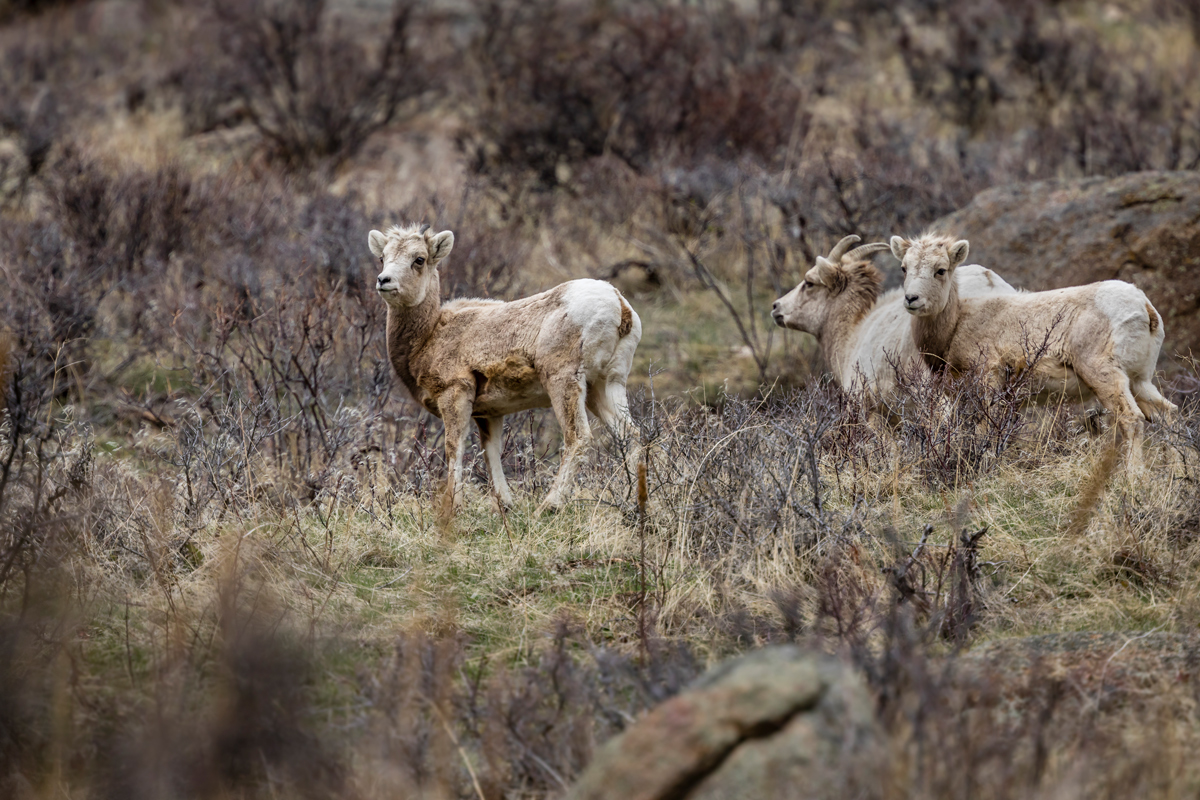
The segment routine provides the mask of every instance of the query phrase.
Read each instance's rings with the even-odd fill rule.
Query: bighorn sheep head
[[[937,315],[945,308],[954,279],[954,270],[965,261],[969,253],[969,241],[939,236],[924,236],[914,241],[907,240],[899,236],[893,236],[890,241],[890,248],[894,256],[901,261],[901,269],[904,276],[905,309],[916,317]]]
[[[383,266],[377,278],[376,289],[388,305],[398,307],[415,307],[424,301],[438,265],[450,252],[454,243],[454,234],[450,231],[432,233],[428,224],[419,226],[393,226],[386,234],[376,230],[370,231],[368,238],[369,249]]]
[[[803,281],[785,296],[775,301],[772,308],[772,315],[777,325],[816,334],[824,327],[831,300],[841,294],[849,285],[854,276],[846,269],[861,261],[869,254],[889,249],[889,245],[881,242],[871,243],[850,249],[851,245],[861,240],[858,235],[850,235],[845,237],[833,247],[828,256],[818,256],[814,266],[806,272]]]

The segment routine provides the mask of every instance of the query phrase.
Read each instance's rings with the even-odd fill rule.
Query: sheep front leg
[[[584,380],[573,372],[569,375],[559,377],[549,382],[548,387],[553,410],[563,431],[564,443],[559,470],[545,499],[535,513],[540,514],[549,509],[560,509],[569,494],[577,459],[592,438],[586,408],[586,390]]]
[[[447,481],[440,516],[443,523],[448,523],[455,513],[463,505],[462,463],[471,416],[473,401],[473,393],[459,387],[446,391],[438,400],[438,408],[445,426],[445,447],[447,467]]]

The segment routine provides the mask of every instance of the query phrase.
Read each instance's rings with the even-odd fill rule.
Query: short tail
[[[1149,331],[1151,335],[1154,335],[1158,330],[1161,324],[1159,316],[1153,306],[1147,301],[1146,304],[1146,308],[1149,318]]]
[[[619,291],[617,292],[620,305],[620,322],[617,330],[619,337],[623,338],[631,332],[632,328],[633,317],[632,310]]]

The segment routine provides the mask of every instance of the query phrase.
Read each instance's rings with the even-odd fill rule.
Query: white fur
[[[912,241],[896,236],[890,242],[893,253],[902,261],[906,310],[913,315],[913,339],[933,357],[959,370],[975,362],[997,385],[1013,370],[1032,369],[1034,391],[1039,397],[1060,396],[1083,401],[1094,395],[1115,418],[1122,440],[1128,443],[1131,462],[1138,462],[1144,420],[1176,410],[1151,383],[1164,334],[1161,318],[1141,289],[1117,280],[1040,292],[990,297],[956,297],[956,266],[969,252],[968,242],[930,233]],[[1029,362],[1030,348],[1045,342],[1035,365]]]
[[[588,383],[599,379],[619,381],[622,386],[632,365],[632,359],[642,331],[640,318],[630,306],[633,336],[622,342],[619,332],[621,298],[615,287],[604,281],[589,279],[579,279],[567,282],[564,303],[568,319],[581,331],[582,361]]]
[[[912,336],[911,318],[905,308],[902,288],[897,288],[882,294],[855,332],[854,341],[848,351],[851,355],[835,378],[842,387],[851,390],[866,390],[883,399],[889,399],[895,394],[896,376],[893,365],[905,370],[925,368]],[[979,297],[1002,294],[1014,294],[1018,291],[994,272],[979,265],[965,265],[957,270],[960,296]]]

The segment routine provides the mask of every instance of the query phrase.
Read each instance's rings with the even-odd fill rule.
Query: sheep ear
[[[452,250],[454,243],[454,236],[452,232],[447,230],[432,236],[427,236],[427,242],[429,249],[431,263],[435,263],[445,258]]]
[[[368,243],[371,251],[375,257],[382,258],[387,241],[386,235],[377,230],[370,230],[368,237]]]
[[[949,247],[948,252],[951,270],[965,261],[969,253],[969,242],[966,240],[959,240]]]
[[[828,287],[833,287],[835,283],[835,274],[838,268],[833,262],[819,255],[816,259],[816,264],[809,272],[809,274],[816,273],[818,280],[811,282],[819,283]]]
[[[911,245],[911,242],[899,236],[893,236],[890,240],[890,248],[892,253],[898,260],[903,261],[904,257]]]

